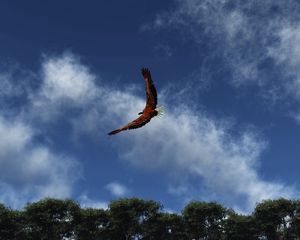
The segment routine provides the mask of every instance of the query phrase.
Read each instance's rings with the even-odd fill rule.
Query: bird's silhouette
[[[148,123],[153,117],[162,115],[163,111],[163,107],[157,108],[157,94],[156,89],[152,80],[150,71],[146,68],[142,68],[141,72],[146,83],[146,105],[142,112],[137,113],[141,116],[122,127],[113,131],[109,132],[108,135],[113,135],[125,130],[140,128],[141,127]]]

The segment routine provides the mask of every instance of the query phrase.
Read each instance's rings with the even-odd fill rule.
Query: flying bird
[[[146,83],[146,105],[142,112],[137,113],[142,116],[140,116],[136,119],[124,126],[108,133],[108,135],[111,135],[116,134],[122,131],[126,130],[139,128],[150,122],[151,119],[156,116],[161,116],[163,113],[163,107],[157,108],[157,94],[156,89],[152,80],[151,75],[149,69],[145,68],[142,68],[141,72]]]

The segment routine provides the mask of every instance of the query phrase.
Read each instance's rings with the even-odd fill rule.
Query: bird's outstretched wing
[[[139,128],[143,126],[148,123],[151,120],[151,116],[150,116],[143,114],[138,118],[132,121],[126,125],[120,128],[110,132],[110,133],[107,134],[110,135],[116,134],[122,131],[132,129]]]
[[[152,80],[150,70],[146,68],[142,68],[142,74],[146,82],[146,97],[147,97],[145,109],[148,108],[152,109],[153,111],[156,107],[157,103],[157,94],[156,89]]]
[[[146,105],[143,111],[144,112],[138,113],[143,115],[141,115],[141,116],[124,126],[111,132],[107,134],[110,135],[116,134],[122,131],[132,129],[139,128],[143,126],[149,122],[154,115],[153,114],[157,104],[157,94],[156,89],[153,83],[149,69],[145,68],[142,68],[142,74],[145,80],[146,84],[146,97],[147,95]]]

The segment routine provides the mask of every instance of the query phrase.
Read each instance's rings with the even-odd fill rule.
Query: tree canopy
[[[167,239],[178,240],[201,240],[205,239],[212,240],[237,240],[241,239],[250,240],[266,239],[270,240],[299,239],[300,235],[300,201],[284,199],[267,200],[257,204],[252,214],[242,215],[215,202],[207,202],[195,201],[188,203],[180,213],[173,213],[165,212],[161,204],[152,200],[145,200],[137,198],[127,198],[111,201],[107,209],[83,208],[75,201],[68,199],[63,200],[48,198],[36,202],[27,204],[22,210],[13,210],[0,203],[0,240],[38,240],[43,239],[102,240],[136,240],[141,239],[146,240]]]

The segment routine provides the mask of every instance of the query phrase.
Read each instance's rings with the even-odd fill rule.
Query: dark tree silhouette
[[[256,218],[262,232],[268,239],[272,239],[277,240],[287,237],[288,232],[288,228],[290,224],[289,221],[293,217],[294,213],[294,206],[292,201],[285,199],[281,198],[276,200],[267,200],[260,203],[256,206],[254,214]]]
[[[295,239],[299,238],[300,234],[300,200],[295,200],[292,202],[293,206],[293,214],[291,217],[290,222],[290,226],[288,229],[288,237],[291,239]]]
[[[183,212],[183,216],[186,223],[187,230],[190,239],[206,239],[217,240],[221,239],[223,230],[223,222],[227,214],[227,210],[220,205],[216,203],[196,202],[191,202],[184,208]]]
[[[243,239],[252,240],[257,240],[259,235],[260,235],[259,227],[256,220],[254,216],[249,216],[239,215],[233,212],[232,212],[225,221],[224,223],[225,237],[226,240],[239,240]]]
[[[78,223],[76,227],[75,228],[75,232],[78,240],[88,240],[92,239],[96,240],[105,239],[109,239],[109,219],[108,212],[102,209],[85,208],[80,210],[80,215]]]
[[[29,204],[25,207],[25,211],[24,213],[26,221],[25,227],[27,235],[29,239],[56,239],[69,238],[74,235],[74,226],[76,225],[79,218],[80,208],[78,204],[71,200],[60,200],[48,198],[37,202]]]
[[[166,213],[159,213],[154,216],[148,220],[144,226],[142,234],[143,235],[143,239],[148,240],[164,239],[165,240],[183,240],[188,239],[187,236],[187,232],[186,234],[185,227],[183,218],[181,215]]]
[[[163,212],[160,204],[154,201],[135,198],[121,199],[112,201],[107,210],[102,209],[80,208],[79,204],[71,200],[61,200],[48,198],[28,205],[22,210],[13,210],[0,203],[0,240],[60,240],[64,239],[81,240],[136,240],[140,239],[147,240],[154,240],[158,239],[171,240],[258,240],[264,239],[271,240],[293,240],[300,239],[300,200],[289,200],[285,199],[267,200],[256,205],[253,214],[247,215],[236,214],[233,210],[225,208],[219,204],[212,202],[191,202],[183,209],[182,214]]]
[[[3,204],[0,204],[0,240],[24,239],[25,237],[23,230],[24,221],[23,220],[22,213],[18,211],[15,211],[5,207]]]
[[[137,239],[141,239],[142,229],[144,224],[151,218],[156,215],[161,207],[159,203],[152,201],[147,201],[136,198],[130,199],[121,199],[116,201],[112,201],[109,206],[110,220],[111,228],[111,232],[113,239],[128,240],[133,238]]]

